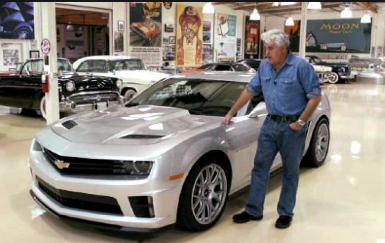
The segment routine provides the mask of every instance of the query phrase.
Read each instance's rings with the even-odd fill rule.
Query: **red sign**
[[[45,40],[44,38],[41,42],[41,50],[43,54],[48,55],[50,52],[51,47],[50,42],[49,40],[45,38]]]

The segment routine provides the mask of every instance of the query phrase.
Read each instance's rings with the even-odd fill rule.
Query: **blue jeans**
[[[283,166],[283,181],[278,206],[277,208],[279,215],[292,216],[296,201],[296,196],[299,178],[299,166],[302,159],[307,128],[307,124],[299,131],[292,130],[289,126],[290,122],[277,122],[266,118],[262,127],[258,140],[258,146],[254,162],[254,167],[252,171],[251,185],[249,199],[246,208],[246,212],[252,215],[257,216],[263,215],[263,211],[266,191],[269,179],[269,172],[273,162],[278,152],[281,154]]]

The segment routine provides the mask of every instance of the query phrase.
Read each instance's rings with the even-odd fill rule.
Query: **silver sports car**
[[[234,124],[226,127],[221,124],[223,117],[229,110],[252,77],[250,73],[225,73],[221,72],[173,76],[155,84],[134,98],[123,107],[111,107],[105,110],[79,114],[65,118],[48,126],[35,135],[30,150],[30,164],[33,180],[31,187],[31,194],[38,204],[57,216],[99,226],[132,231],[152,231],[175,223],[180,228],[192,231],[200,231],[208,229],[220,219],[229,196],[248,185],[250,181],[258,134],[266,116],[266,109],[262,96],[256,96],[233,117]],[[329,138],[330,104],[325,95],[309,123],[305,152],[303,161],[315,167],[322,165],[328,152]],[[271,169],[276,171],[282,164],[278,155]]]

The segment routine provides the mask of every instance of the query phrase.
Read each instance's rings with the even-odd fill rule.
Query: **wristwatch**
[[[298,119],[297,122],[299,125],[303,126],[307,123],[306,122],[300,119]]]

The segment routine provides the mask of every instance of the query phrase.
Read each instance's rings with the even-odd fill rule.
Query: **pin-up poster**
[[[2,2],[0,5],[0,39],[34,39],[34,2]]]
[[[290,50],[293,52],[297,52],[299,51],[300,35],[300,24],[301,24],[300,20],[294,20],[294,25],[292,26],[285,26],[285,33],[289,35],[290,43]]]
[[[244,58],[246,59],[253,58],[251,59],[259,58],[259,49],[260,29],[260,21],[256,21],[250,20],[250,16],[246,16],[245,25],[245,44],[244,48],[245,52]]]
[[[194,66],[198,66],[202,65],[202,56],[203,48],[202,41],[203,33],[202,29],[203,21],[202,9],[187,5],[177,4],[177,10],[176,19],[177,25],[176,36],[177,60],[176,65],[177,67]]]
[[[216,26],[215,47],[218,58],[225,57],[236,57],[236,16],[227,14],[217,13],[216,16]]]
[[[162,2],[130,2],[130,46],[149,47],[161,47],[161,38],[162,26],[161,22],[162,16]]]

